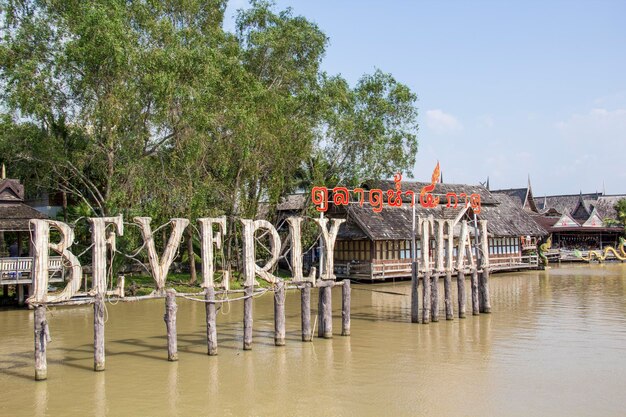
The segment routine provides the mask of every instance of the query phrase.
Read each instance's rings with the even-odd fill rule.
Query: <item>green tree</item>
[[[350,89],[346,81],[339,77],[326,77],[324,87],[326,110],[320,125],[312,159],[309,160],[308,171],[316,171],[313,176],[330,186],[338,184],[355,185],[369,179],[378,179],[391,176],[396,172],[410,170],[414,164],[417,150],[417,111],[415,105],[417,97],[407,86],[395,80],[393,76],[377,70],[372,74],[363,76],[358,82],[355,88]]]

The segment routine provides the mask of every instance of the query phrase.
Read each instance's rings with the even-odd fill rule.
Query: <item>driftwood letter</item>
[[[123,235],[123,219],[121,215],[116,217],[88,218],[91,224],[91,228],[93,248],[92,254],[93,276],[93,282],[92,286],[97,294],[105,294],[107,286],[106,280],[107,252],[107,242],[106,229],[108,225],[113,223],[115,231],[111,235],[111,244],[114,245],[115,233],[121,236]]]
[[[265,220],[255,220],[241,219],[243,226],[243,254],[244,262],[243,269],[245,282],[243,286],[248,287],[254,286],[256,275],[271,283],[275,283],[280,279],[269,272],[278,260],[280,255],[281,245],[280,237],[272,224]],[[260,267],[256,264],[255,245],[255,239],[254,235],[257,229],[266,229],[269,233],[271,258],[264,267]]]
[[[307,279],[303,276],[302,259],[301,227],[301,224],[303,220],[301,217],[289,217],[287,220],[289,227],[291,239],[291,258],[292,278],[294,282],[310,281],[315,282],[315,274],[313,271]]]
[[[321,219],[315,219],[315,221],[320,227],[322,231],[322,237],[324,245],[324,257],[325,265],[320,266],[321,269],[320,274],[321,279],[326,280],[335,280],[333,259],[334,253],[334,247],[339,228],[342,223],[345,222],[345,219],[332,219],[332,224],[330,233],[327,228],[328,219],[323,218]],[[382,195],[381,197],[380,196],[382,202]]]
[[[156,286],[155,293],[163,293],[168,271],[173,261],[183,233],[186,227],[189,223],[189,219],[177,218],[171,219],[172,227],[172,231],[161,259],[160,261],[156,251],[152,230],[150,226],[151,217],[134,217],[134,222],[140,226],[144,242],[147,248],[150,267]]]
[[[33,228],[35,238],[33,246],[34,252],[33,268],[34,272],[34,292],[27,302],[35,304],[39,303],[64,301],[70,299],[80,288],[82,277],[82,269],[79,261],[75,255],[68,250],[74,239],[74,233],[70,226],[62,222],[46,220],[37,220],[33,219],[29,221]],[[70,277],[66,286],[60,294],[52,296],[47,295],[49,267],[48,269],[49,255],[49,248],[60,254],[65,261],[69,263],[70,271]],[[50,226],[54,227],[61,233],[61,241],[55,244],[50,242]]]
[[[226,233],[226,217],[223,216],[218,218],[201,218],[197,220],[200,226],[201,242],[202,271],[203,281],[202,288],[209,288],[214,287],[214,246],[218,249],[220,249],[222,245],[222,235]],[[214,235],[213,230],[213,224],[218,225],[218,230]]]
[[[471,269],[475,268],[475,264],[474,259],[472,252],[471,243],[469,233],[468,225],[466,220],[461,221],[461,230],[457,250],[457,263],[456,267],[459,271],[463,270],[464,260],[466,253],[468,257],[470,270]]]

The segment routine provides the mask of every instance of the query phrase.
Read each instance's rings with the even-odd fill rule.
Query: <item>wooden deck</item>
[[[380,281],[388,279],[402,279],[411,277],[411,259],[403,259],[401,260],[389,260],[373,262],[335,262],[335,275],[340,278],[346,278],[367,281]],[[494,272],[508,271],[524,269],[534,269],[538,267],[538,255],[531,255],[525,256],[517,255],[506,257],[494,257],[490,258],[490,270]],[[435,264],[432,260],[430,264],[432,270]],[[418,273],[421,277],[421,274],[418,267]]]

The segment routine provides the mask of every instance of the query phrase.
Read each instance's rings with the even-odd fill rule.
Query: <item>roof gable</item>
[[[595,208],[589,217],[582,225],[584,227],[603,227],[604,224],[602,219],[599,216]]]
[[[0,201],[10,202],[23,201],[24,197],[24,188],[22,184],[20,184],[19,180],[11,179],[0,180]]]
[[[559,219],[552,227],[554,228],[573,227],[580,227],[580,224],[573,219],[568,213],[564,213]]]

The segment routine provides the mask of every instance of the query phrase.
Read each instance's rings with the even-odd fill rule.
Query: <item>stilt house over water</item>
[[[335,272],[338,277],[367,280],[380,280],[392,278],[410,278],[411,272],[412,212],[409,198],[404,198],[402,207],[391,207],[384,205],[378,214],[368,204],[362,205],[357,201],[345,206],[330,206],[328,213],[329,217],[340,217],[348,220],[340,228],[334,252]],[[472,222],[476,220],[488,220],[487,228],[490,264],[493,270],[509,270],[537,267],[536,241],[548,232],[538,224],[507,195],[493,194],[481,186],[457,184],[437,184],[435,193],[440,196],[441,201],[437,207],[428,210],[416,203],[416,216],[425,217],[431,215],[436,219],[464,219]],[[461,195],[480,194],[481,208],[475,212],[472,208],[465,208],[460,200],[456,208],[452,204],[447,208],[446,193]],[[402,189],[413,191],[418,201],[421,188],[430,184],[418,182],[402,182]],[[378,188],[383,190],[394,189],[394,181],[379,181],[366,184],[366,190]],[[416,259],[420,259],[422,246],[418,239]],[[428,248],[434,255],[435,243],[432,238]],[[455,240],[459,237],[460,228],[454,228]],[[474,229],[470,226],[473,243]]]
[[[3,296],[7,296],[10,286],[14,286],[16,295],[20,304],[24,301],[25,297],[32,290],[32,268],[33,260],[30,247],[30,232],[29,223],[30,219],[40,219],[48,217],[24,203],[24,187],[19,180],[1,178],[0,183],[0,285],[3,291]],[[64,280],[61,258],[53,255],[50,259],[51,282],[60,282]]]

